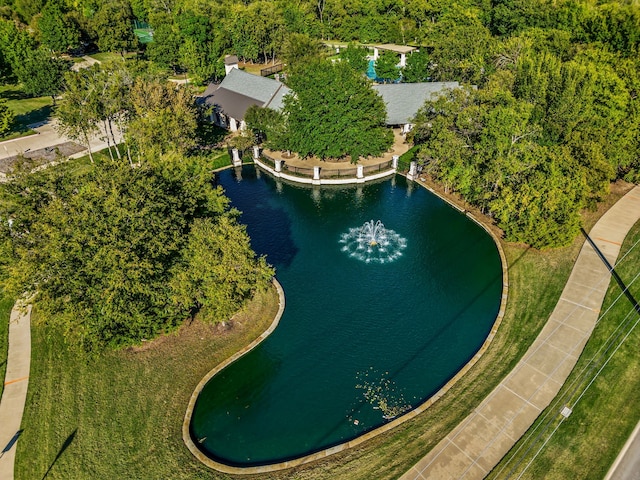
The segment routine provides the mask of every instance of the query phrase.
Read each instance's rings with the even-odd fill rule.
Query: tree
[[[424,51],[414,52],[407,57],[406,64],[402,71],[402,77],[403,81],[409,83],[426,82],[430,80],[430,63],[428,54]]]
[[[399,77],[400,71],[397,66],[398,62],[398,57],[394,52],[388,51],[382,51],[375,63],[375,70],[377,78],[382,79],[385,83],[397,80]]]
[[[386,110],[383,100],[370,87],[369,80],[363,75],[354,71],[351,67],[341,62],[332,63],[327,60],[317,60],[302,67],[296,74],[291,76],[289,83],[295,93],[286,96],[284,100],[284,109],[288,124],[287,139],[287,148],[299,153],[304,157],[314,155],[324,159],[351,156],[351,161],[357,163],[359,156],[378,155],[386,151],[392,143],[393,137],[391,130],[385,127]]]
[[[26,93],[33,96],[51,96],[55,105],[57,95],[61,94],[64,84],[64,74],[69,68],[70,62],[53,57],[44,49],[40,48],[27,55],[22,65],[17,68],[16,73]]]
[[[342,48],[339,55],[342,61],[345,62],[358,72],[366,72],[368,68],[368,52],[366,48],[357,45],[350,42],[346,48]]]
[[[49,0],[42,12],[41,16],[38,21],[38,29],[40,33],[40,38],[42,43],[54,52],[65,52],[71,48],[78,46],[80,39],[80,33],[78,28],[74,21],[64,12],[57,0]]]
[[[152,152],[163,153],[172,150],[184,152],[195,146],[197,123],[197,112],[192,92],[188,87],[172,85],[167,82],[157,81],[150,81],[143,78],[136,78],[131,88],[130,92],[132,107],[132,117],[127,128],[126,139],[134,145],[139,155],[144,158]]]
[[[15,115],[11,109],[6,105],[6,100],[2,99],[0,102],[0,137],[4,136],[11,132],[13,128],[15,121]]]
[[[93,19],[93,24],[98,37],[97,44],[99,49],[104,52],[120,52],[123,56],[127,51],[131,51],[137,47],[137,38],[133,31],[133,14],[129,3],[125,0],[104,2]]]
[[[281,53],[284,62],[290,67],[294,67],[316,59],[321,57],[322,49],[320,42],[306,34],[292,33],[285,38]]]
[[[79,141],[87,147],[92,164],[93,156],[91,146],[91,137],[98,131],[99,113],[99,97],[95,77],[97,73],[97,66],[75,72],[68,72],[65,76],[65,93],[55,113],[57,121],[57,130],[70,139]]]
[[[286,133],[286,120],[282,113],[269,108],[264,108],[256,105],[252,105],[245,114],[245,119],[247,126],[253,133],[255,138],[258,143],[263,143],[270,148],[284,148]]]
[[[71,175],[65,166],[32,175],[18,175],[13,183],[2,186],[5,201],[0,218],[14,218],[12,240],[17,260],[8,267],[12,292],[37,291],[39,305],[47,312],[46,321],[63,329],[70,344],[80,346],[89,351],[97,351],[105,347],[115,348],[136,343],[172,329],[191,313],[196,313],[202,306],[206,321],[219,321],[235,311],[254,290],[264,286],[273,272],[262,259],[256,259],[243,228],[235,222],[236,212],[228,212],[228,201],[219,189],[213,188],[208,170],[180,155],[173,154],[162,157],[150,157],[138,167],[132,168],[123,162],[97,163],[93,169],[82,175]]]
[[[194,220],[186,247],[182,253],[182,258],[175,269],[172,281],[173,301],[187,309],[199,310],[204,320],[211,323],[226,321],[259,289],[264,289],[274,274],[274,269],[268,266],[264,257],[256,258],[244,227],[237,223],[237,212],[223,214],[217,219],[207,218]]]

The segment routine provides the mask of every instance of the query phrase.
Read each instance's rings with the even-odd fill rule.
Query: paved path
[[[640,480],[640,422],[639,422],[611,467],[604,480]]]
[[[513,370],[491,393],[481,404],[422,459],[402,476],[400,480],[445,479],[483,479],[526,431],[542,411],[554,398],[574,366],[594,328],[611,276],[609,271],[590,243],[586,240],[559,301],[547,323],[536,340]],[[636,186],[611,208],[590,231],[591,239],[611,265],[615,265],[621,245],[630,228],[640,219],[640,186]]]
[[[12,311],[10,316],[7,367],[4,382],[4,388],[0,405],[0,451],[0,480],[14,480],[14,464],[17,441],[21,431],[20,428],[26,399],[30,366],[31,349],[30,338],[30,326],[31,304],[25,307],[18,301]]]

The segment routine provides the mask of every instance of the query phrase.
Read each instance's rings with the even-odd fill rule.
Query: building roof
[[[238,57],[235,55],[226,55],[224,58],[224,64],[226,65],[230,65],[237,64],[239,61]]]
[[[387,118],[386,123],[389,125],[398,125],[410,123],[415,116],[417,112],[424,104],[428,100],[435,100],[440,93],[446,90],[454,89],[460,87],[459,82],[427,82],[423,83],[407,83],[374,85],[372,88],[382,97],[385,103],[387,111]]]
[[[284,96],[290,93],[290,89],[280,82],[269,78],[253,75],[238,69],[232,69],[219,85],[210,84],[201,97],[201,102],[207,105],[216,106],[228,115],[238,120],[242,120],[248,108],[253,105],[270,108],[277,110],[282,108]]]
[[[403,53],[405,54],[417,50],[417,47],[413,47],[404,45],[388,44],[381,44],[379,45],[373,45],[373,47],[383,50],[391,51],[402,54]]]

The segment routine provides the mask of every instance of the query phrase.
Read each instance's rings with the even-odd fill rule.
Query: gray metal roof
[[[383,99],[385,103],[387,111],[387,118],[386,123],[389,125],[398,125],[410,123],[417,112],[424,104],[428,100],[435,100],[440,93],[446,90],[454,89],[460,87],[459,82],[426,82],[424,83],[407,83],[374,85],[373,87]]]
[[[226,114],[238,120],[242,120],[248,108],[253,105],[280,110],[282,106],[282,98],[291,90],[280,82],[264,77],[253,75],[238,69],[232,69],[219,85],[210,84],[202,95],[202,102],[208,105],[216,105]]]

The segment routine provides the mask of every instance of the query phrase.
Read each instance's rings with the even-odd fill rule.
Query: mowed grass
[[[50,469],[47,479],[116,478],[200,478],[221,479],[230,477],[203,467],[188,452],[181,439],[181,426],[188,400],[195,386],[207,371],[260,333],[270,321],[278,302],[273,294],[258,300],[258,307],[230,330],[221,332],[197,323],[184,327],[178,333],[150,343],[146,350],[113,352],[88,360],[69,353],[57,331],[41,326],[37,317],[33,331],[33,368],[23,428],[24,432],[18,447],[17,478],[41,478]],[[578,238],[571,246],[553,251],[541,252],[516,245],[504,245],[509,265],[509,301],[504,319],[496,337],[483,357],[447,394],[424,414],[361,446],[304,467],[260,476],[265,479],[395,479],[407,470],[434,446],[482,400],[509,371],[529,346],[546,321],[562,290],[583,240]],[[587,230],[609,205],[603,205],[599,211],[586,217]],[[621,195],[616,194],[607,199],[610,205]]]
[[[0,299],[0,379],[2,379],[2,383],[0,385],[0,399],[3,393],[6,370],[8,350],[8,333],[10,317],[10,313],[14,303],[14,298],[2,297]]]
[[[45,121],[52,115],[53,101],[50,96],[42,97],[31,97],[25,94],[19,85],[2,85],[0,88],[0,98],[5,99],[8,107],[13,111],[16,116],[14,131],[2,138],[0,140],[6,140],[33,133],[35,132],[29,130],[28,125]]]
[[[616,280],[612,279],[603,305],[601,317],[576,366],[558,396],[542,414],[534,425],[495,470],[490,478],[505,478],[511,474],[514,478],[533,479],[543,478],[560,480],[574,478],[599,480],[603,479],[640,417],[640,403],[637,396],[640,391],[640,367],[638,363],[638,346],[640,342],[640,329],[636,326],[640,317],[632,301],[625,295]],[[622,247],[615,269],[634,299],[640,298],[640,281],[636,280],[640,258],[640,223],[637,223],[629,233]],[[564,405],[571,407],[573,412],[566,420],[559,413]]]

